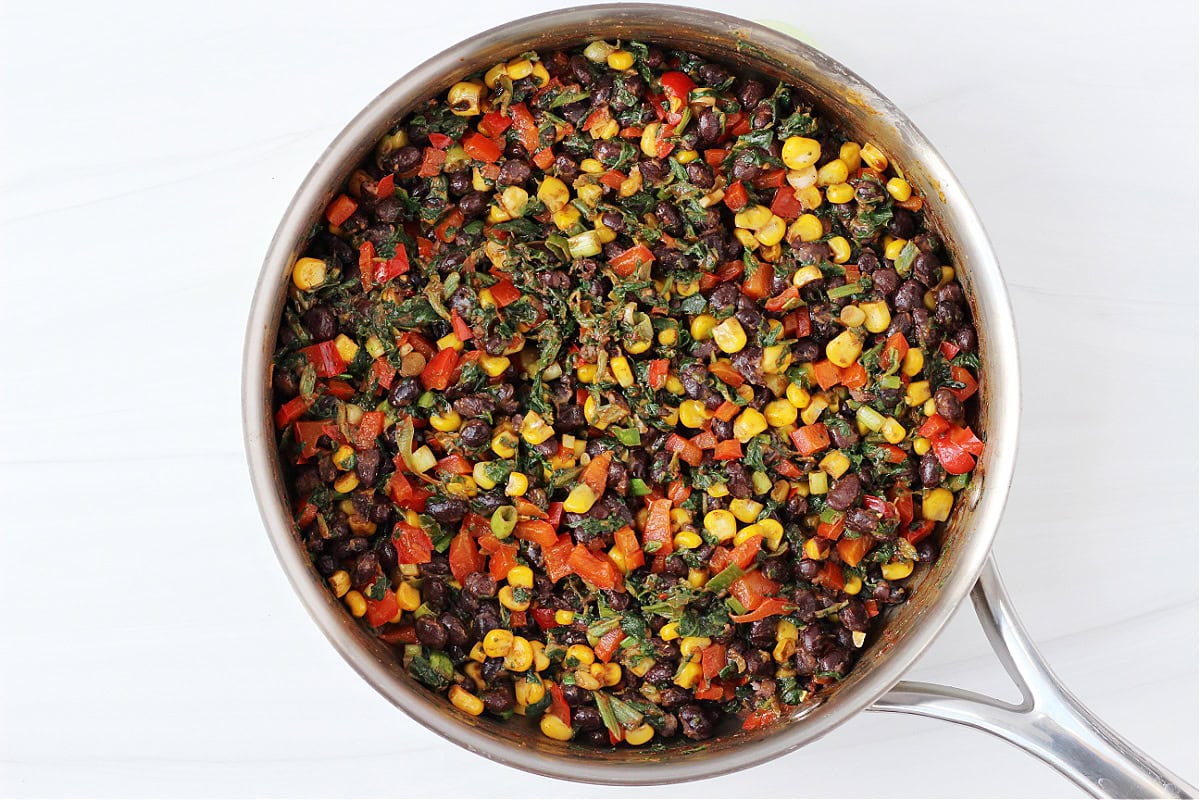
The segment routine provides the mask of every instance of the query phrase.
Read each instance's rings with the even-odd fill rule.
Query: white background
[[[415,64],[476,31],[555,4],[533,0],[516,4],[460,2],[5,4],[0,8],[0,323],[5,339],[0,415],[0,792],[6,795],[553,795],[1073,796],[1075,787],[1014,749],[975,732],[904,716],[863,715],[800,753],[742,774],[680,788],[627,791],[551,782],[499,767],[442,742],[383,701],[339,659],[294,598],[267,544],[249,488],[239,432],[239,363],[245,317],[262,256],[290,196],[325,145],[362,105]],[[1103,719],[1193,782],[1197,780],[1197,22],[1194,2],[1120,4],[808,2],[703,3],[756,20],[782,20],[872,82],[910,114],[954,167],[989,229],[1008,279],[1020,335],[1024,389],[1023,432],[1017,475],[996,551],[1019,610],[1058,673]],[[963,610],[911,675],[1012,696],[968,610]]]

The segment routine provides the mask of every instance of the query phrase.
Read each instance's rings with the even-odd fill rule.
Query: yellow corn
[[[910,184],[902,178],[898,177],[892,177],[886,184],[886,190],[891,197],[898,202],[906,202],[912,195],[912,190]]]
[[[801,385],[794,383],[790,383],[786,390],[786,397],[789,403],[798,409],[802,409],[808,406],[811,399],[810,394]]]
[[[509,652],[504,658],[504,667],[515,673],[526,672],[534,663],[534,652],[530,642],[523,637],[515,636],[512,647]]]
[[[481,664],[487,659],[487,655],[484,652],[482,642],[476,642],[469,651],[468,658],[473,661]]]
[[[827,241],[833,256],[832,261],[837,264],[844,264],[848,262],[851,256],[851,247],[847,239],[841,236],[836,236]]]
[[[573,644],[567,648],[566,655],[566,663],[573,663],[578,666],[586,667],[595,662],[595,657],[594,652],[591,647],[581,644]]]
[[[561,231],[568,231],[577,225],[580,219],[581,215],[580,211],[573,205],[566,205],[558,211],[553,212],[552,219],[556,227]]]
[[[622,673],[621,666],[617,663],[612,662],[608,663],[594,663],[589,667],[589,671],[592,676],[597,679],[601,686],[606,687],[614,686],[620,682],[622,678]]]
[[[763,509],[763,504],[751,499],[733,499],[729,505],[729,511],[740,521],[746,523],[754,523]]]
[[[862,352],[863,340],[851,330],[846,330],[839,334],[826,345],[826,355],[837,367],[846,368],[856,362]]]
[[[859,306],[865,315],[864,325],[870,333],[881,333],[887,330],[891,322],[891,315],[887,303],[883,301],[863,303]]]
[[[673,346],[678,342],[678,332],[674,327],[665,328],[658,332],[657,339],[660,344],[668,347]]]
[[[691,512],[683,508],[673,508],[670,512],[670,517],[672,525],[678,528],[683,526],[690,525],[693,519]]]
[[[680,549],[694,549],[701,546],[703,542],[702,538],[696,532],[689,530],[682,530],[674,535],[673,540],[675,548]]]
[[[900,255],[907,243],[907,239],[895,238],[885,245],[884,252],[885,258],[895,261]]]
[[[781,398],[768,403],[764,410],[764,415],[768,424],[774,427],[784,427],[795,423],[799,413],[797,407],[787,399]]]
[[[574,731],[571,726],[562,721],[558,716],[551,713],[543,716],[540,721],[539,726],[542,733],[549,738],[560,741],[568,741],[572,739],[574,735]]]
[[[813,537],[805,541],[803,548],[806,557],[812,560],[823,560],[828,557],[829,551],[829,546],[827,542],[819,537]]]
[[[528,489],[528,477],[522,472],[515,471],[510,473],[505,487],[505,494],[510,497],[520,497],[524,495]]]
[[[484,705],[480,698],[460,686],[456,684],[450,688],[448,695],[452,705],[465,713],[474,716],[480,715],[484,709]]]
[[[768,424],[762,413],[752,408],[746,408],[733,422],[733,436],[742,443],[748,443],[754,436],[767,430]]]
[[[755,231],[755,238],[764,246],[773,246],[782,241],[787,229],[787,223],[780,217],[772,214],[767,223]]]
[[[501,193],[499,200],[500,206],[510,217],[516,218],[524,215],[528,202],[528,192],[524,189],[518,186],[508,186]]]
[[[927,438],[918,436],[914,438],[912,443],[913,451],[917,456],[922,456],[929,452],[931,448],[931,442]]]
[[[931,396],[931,389],[929,381],[913,381],[907,386],[905,394],[905,401],[908,406],[915,407],[923,405]]]
[[[856,305],[851,304],[843,307],[839,315],[841,322],[849,327],[858,327],[863,325],[866,320],[866,314],[861,308]]]
[[[811,211],[819,208],[822,204],[824,199],[820,190],[814,183],[795,193],[800,202],[803,210]]]
[[[794,136],[785,140],[781,150],[781,157],[787,167],[792,170],[800,170],[813,165],[819,160],[821,153],[820,142],[814,139],[804,137]]]
[[[539,680],[532,680],[525,678],[520,678],[514,684],[514,693],[518,706],[527,706],[539,703],[545,696],[545,685]]]
[[[930,397],[922,406],[922,413],[927,417],[933,416],[936,412],[936,405],[934,400]]]
[[[623,356],[617,356],[609,360],[609,367],[620,386],[627,388],[633,386],[635,379],[630,365],[628,359]]]
[[[492,451],[498,456],[505,459],[512,458],[516,455],[516,448],[518,441],[515,435],[510,431],[503,430],[496,433],[492,438],[491,447]]]
[[[886,157],[878,147],[873,144],[868,142],[863,144],[860,151],[862,160],[872,169],[881,172],[887,169],[888,161]]]
[[[849,176],[849,171],[847,165],[839,158],[834,158],[818,169],[817,180],[817,186],[824,187],[845,183]]]
[[[659,630],[659,637],[664,641],[670,641],[679,638],[678,626],[678,622],[671,622],[662,626]]]
[[[772,518],[766,518],[755,524],[758,529],[758,531],[763,537],[765,545],[772,551],[778,550],[784,533],[784,529],[781,523]]]
[[[822,471],[809,473],[808,485],[809,483],[809,491],[811,495],[820,495],[828,492],[828,475]]]
[[[800,268],[792,275],[792,285],[800,289],[809,284],[822,279],[823,275],[820,269],[815,265],[808,265]]]
[[[335,481],[333,485],[334,491],[343,494],[348,494],[358,487],[359,481],[357,474],[353,472],[346,472],[339,476]]]
[[[674,680],[674,683],[684,689],[689,689],[693,687],[702,674],[702,665],[697,661],[692,661],[687,663]]]
[[[828,408],[829,402],[822,396],[818,396],[812,398],[808,404],[801,413],[801,418],[805,425],[810,425],[816,422],[825,409]]]
[[[348,592],[351,584],[349,574],[344,570],[337,570],[328,578],[328,582],[336,597],[341,598]]]
[[[826,188],[826,198],[830,203],[841,204],[850,202],[854,197],[854,190],[852,186],[847,183],[836,183]]]
[[[710,314],[700,314],[693,318],[690,324],[690,334],[695,341],[704,341],[709,339],[717,322],[714,316]]]
[[[763,348],[761,360],[761,368],[766,375],[775,375],[786,371],[792,361],[792,356],[789,348],[784,345],[770,345]]]
[[[840,478],[848,469],[850,465],[850,460],[841,450],[833,450],[823,457],[819,463],[821,469],[835,479]]]
[[[568,512],[581,514],[590,511],[597,499],[595,492],[591,487],[585,484],[577,484],[570,492],[563,504],[563,509]]]
[[[504,657],[511,651],[515,636],[512,632],[504,629],[496,628],[488,631],[483,640],[483,650],[485,655],[489,657]]]
[[[803,242],[811,242],[820,239],[824,234],[824,228],[820,218],[813,214],[807,213],[800,216],[789,228],[787,234],[790,241],[797,239]]]
[[[624,50],[616,50],[608,54],[607,61],[608,66],[613,70],[622,71],[629,69],[633,66],[634,61],[634,57],[631,52]]]
[[[531,74],[536,80],[539,86],[544,86],[549,83],[550,77],[548,71],[541,61],[534,61]]]
[[[711,638],[707,637],[700,637],[690,636],[682,638],[679,646],[681,657],[690,659],[694,655],[698,655],[700,650],[712,644]]]
[[[690,428],[698,429],[703,427],[712,415],[702,401],[696,400],[685,400],[679,404],[679,423]]]
[[[669,393],[677,396],[685,394],[685,390],[679,378],[674,375],[668,375],[665,387]]]
[[[922,350],[914,348],[908,350],[904,358],[902,366],[902,372],[909,377],[914,377],[923,369],[924,363],[924,355]]]
[[[861,165],[861,148],[856,142],[848,141],[841,145],[839,152],[839,158],[847,164],[848,169],[852,172],[856,171]]]
[[[561,211],[570,200],[570,190],[562,180],[553,176],[547,176],[539,186],[537,196],[551,213]]]
[[[655,732],[653,727],[649,723],[644,723],[633,729],[625,732],[624,741],[628,744],[635,746],[640,746],[650,741],[653,737]]]
[[[720,541],[726,541],[733,538],[736,534],[737,520],[730,511],[723,509],[714,509],[706,514],[704,520],[704,526],[706,530]]]
[[[707,570],[693,568],[689,570],[687,578],[688,584],[693,588],[700,589],[708,582],[709,574]]]
[[[914,566],[914,562],[910,560],[905,559],[900,561],[885,564],[881,566],[881,574],[887,580],[892,581],[901,580],[908,577],[912,573]]]
[[[954,500],[954,495],[950,490],[942,487],[937,487],[926,492],[922,501],[922,517],[927,520],[946,521],[950,515]]]
[[[451,408],[444,413],[432,413],[429,419],[430,425],[434,430],[442,432],[452,432],[458,430],[461,426],[462,421],[461,416],[458,412]]]
[[[533,584],[533,575],[532,570],[527,566],[520,565],[510,568],[506,576],[506,580],[509,585],[524,588],[532,588]]]
[[[311,291],[323,285],[328,277],[325,262],[321,259],[305,257],[298,260],[293,267],[292,274],[292,279],[295,286],[302,291]]]
[[[796,648],[796,639],[779,639],[773,650],[773,657],[775,661],[781,664],[788,662],[790,658],[794,655]]]
[[[886,441],[892,444],[898,444],[904,440],[907,435],[906,429],[896,420],[892,417],[888,417],[885,421],[881,431]]]
[[[529,76],[533,73],[533,64],[531,60],[526,58],[512,60],[506,64],[505,68],[507,75],[511,80],[516,81]]]
[[[706,489],[706,493],[711,497],[718,498],[728,496],[729,492],[728,487],[726,483],[719,483],[711,486]]]
[[[366,601],[362,594],[356,590],[350,590],[342,598],[346,604],[354,617],[362,617],[366,612]]]
[[[534,667],[535,671],[540,672],[545,671],[550,665],[550,660],[544,651],[544,644],[540,641],[535,640],[531,642],[534,651]]]
[[[482,355],[479,360],[480,365],[484,372],[490,377],[497,377],[503,374],[507,370],[511,363],[510,359],[505,356],[494,356]]]
[[[539,413],[535,411],[530,411],[523,418],[521,429],[522,438],[531,445],[540,445],[555,434],[552,427],[546,423]]]
[[[332,461],[337,468],[343,470],[349,470],[352,466],[352,459],[355,455],[354,449],[347,445],[341,445],[335,452],[332,457]]]
[[[339,334],[334,341],[335,347],[342,359],[348,364],[353,361],[357,354],[359,349],[359,345],[344,334]]]
[[[736,317],[729,317],[712,329],[712,335],[714,340],[723,352],[731,354],[736,353],[743,349],[747,343],[747,336],[741,324]]]

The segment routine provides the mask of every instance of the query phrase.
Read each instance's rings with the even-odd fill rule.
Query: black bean
[[[416,636],[419,642],[431,648],[440,650],[444,648],[448,641],[448,632],[445,626],[431,614],[426,614],[416,620],[415,625]]]
[[[511,683],[501,683],[490,688],[482,694],[480,698],[488,712],[499,715],[509,711],[516,705],[514,688]]]
[[[466,194],[459,200],[458,205],[460,210],[467,219],[474,219],[483,215],[487,210],[489,203],[489,198],[487,194],[479,191],[471,191]]]
[[[689,182],[701,189],[708,189],[712,187],[715,181],[712,168],[702,161],[694,161],[687,164],[685,169]]]
[[[897,333],[907,336],[912,331],[912,315],[908,312],[898,312],[893,316],[885,335],[889,337]]]
[[[680,729],[685,737],[692,740],[704,740],[712,737],[715,732],[716,712],[696,704],[688,704],[681,707],[678,712],[680,723]]]
[[[858,502],[861,490],[861,482],[858,476],[854,474],[850,474],[837,481],[829,491],[826,499],[829,506],[834,509],[844,511],[852,507]]]
[[[751,622],[748,632],[748,639],[751,645],[759,647],[765,647],[774,645],[778,621],[778,617],[769,617]]]
[[[941,481],[943,472],[939,462],[936,457],[932,452],[927,452],[921,459],[919,466],[919,475],[922,485],[926,488],[933,488],[939,485]]]
[[[759,163],[762,153],[754,148],[748,148],[737,152],[729,169],[730,177],[736,181],[750,181],[762,174],[762,168]]]
[[[389,536],[385,536],[379,540],[375,546],[375,552],[381,569],[386,573],[388,573],[395,569],[398,563],[398,554],[395,545]]]
[[[594,145],[594,158],[609,166],[613,165],[621,158],[623,151],[623,144],[618,140],[598,140]]]
[[[500,627],[500,616],[498,611],[491,606],[483,606],[471,618],[471,629],[474,635],[475,639],[482,640],[487,633],[492,630]]]
[[[656,686],[667,686],[672,680],[676,669],[670,664],[662,661],[658,661],[645,673],[644,680],[649,683]]]
[[[731,496],[740,499],[746,499],[752,496],[753,490],[748,471],[744,465],[735,461],[727,461],[726,465],[727,487]]]
[[[957,396],[948,387],[939,387],[935,393],[934,397],[937,413],[948,421],[960,424],[964,418],[964,406]]]
[[[816,578],[821,572],[823,567],[821,562],[808,559],[803,559],[796,564],[795,571],[798,579],[810,582]]]
[[[483,417],[492,413],[496,410],[496,402],[486,394],[476,393],[455,399],[453,403],[454,410],[464,417],[469,418]]]
[[[859,435],[855,429],[850,425],[841,424],[827,426],[828,433],[835,446],[840,449],[852,447],[858,443],[860,439]]]
[[[577,685],[571,684],[565,684],[561,686],[564,699],[572,708],[582,706],[587,703],[590,698],[590,692]]]
[[[917,256],[912,265],[913,273],[913,278],[923,283],[926,287],[931,288],[941,280],[941,270],[940,259],[931,252],[921,251]]]
[[[462,624],[462,620],[448,611],[437,619],[442,623],[442,627],[445,628],[446,636],[450,643],[461,648],[470,644],[470,634],[467,630],[467,626]],[[423,615],[421,619],[425,619]]]
[[[804,623],[812,623],[815,619],[820,606],[815,593],[812,589],[798,588],[792,594],[792,601],[796,608],[795,613]]]
[[[522,186],[529,180],[531,173],[530,165],[523,160],[510,158],[504,162],[496,179],[496,185],[501,186]]]
[[[912,309],[913,327],[918,341],[922,347],[931,347],[937,344],[933,318],[928,309],[921,305]]]
[[[925,563],[932,562],[936,560],[940,552],[940,546],[935,537],[931,535],[919,540],[915,546],[918,561]]]
[[[318,571],[323,577],[327,577],[338,569],[338,565],[336,559],[331,555],[325,554],[318,557],[314,563]]]
[[[354,565],[352,581],[357,586],[365,586],[374,582],[379,570],[378,558],[374,552],[365,552],[358,556]],[[366,543],[366,539],[361,539],[364,543]]]
[[[338,322],[337,317],[333,310],[325,305],[317,304],[302,315],[302,321],[305,327],[315,340],[322,341],[332,339],[338,335]]]
[[[489,573],[483,572],[475,572],[467,575],[463,582],[463,592],[472,595],[477,598],[490,598],[495,596],[497,588],[496,581]]]
[[[714,417],[711,421],[711,426],[712,432],[716,435],[719,440],[726,440],[733,437],[733,420],[722,420]]]
[[[658,159],[647,159],[639,162],[639,171],[645,184],[655,184],[660,182],[669,174],[669,170],[662,160]]]
[[[922,306],[925,287],[916,280],[908,279],[896,290],[894,305],[897,311],[910,311]]]
[[[442,576],[449,575],[451,571],[449,565],[447,557],[440,554],[433,554],[429,562],[419,565],[418,569],[422,577],[435,576]]]
[[[445,581],[438,577],[430,576],[423,581],[421,589],[423,601],[433,609],[440,610],[447,607],[449,598],[449,589]]]
[[[773,660],[770,654],[761,649],[753,648],[748,651],[745,656],[746,668],[747,673],[754,675],[771,675],[774,671],[774,665]]]
[[[598,709],[592,706],[582,706],[575,711],[572,715],[572,724],[576,726],[581,731],[588,731],[599,730],[605,727],[604,722]]]
[[[706,87],[717,87],[729,79],[729,73],[725,68],[716,64],[705,64],[698,69],[697,75],[701,84]]]
[[[894,269],[890,268],[876,269],[871,275],[874,287],[879,293],[885,296],[890,296],[896,292],[900,285],[900,278]]]
[[[774,121],[774,111],[772,107],[764,103],[759,103],[751,114],[750,119],[750,125],[753,130],[762,130],[771,126]]]
[[[883,199],[884,195],[884,190],[877,181],[866,179],[859,179],[856,184],[852,181],[855,186],[855,196],[858,201],[865,205],[873,205]]]
[[[898,238],[909,239],[918,229],[918,220],[914,213],[898,206],[894,206],[892,210],[892,217],[888,224],[888,233]]]
[[[762,322],[762,313],[758,308],[754,301],[743,295],[738,297],[735,315],[743,327],[747,328],[749,332],[757,331]]]
[[[808,503],[807,498],[799,494],[797,494],[787,499],[784,509],[791,518],[795,519],[803,516],[807,513],[808,507]]]
[[[423,157],[422,151],[413,145],[406,145],[382,157],[381,166],[389,172],[400,174],[415,168],[421,161]]]
[[[685,232],[684,227],[684,223],[682,215],[674,205],[666,201],[660,201],[655,207],[655,215],[664,230],[669,234],[673,236],[682,236]]]
[[[721,123],[716,113],[710,108],[706,108],[700,115],[697,122],[698,144],[707,145],[715,144],[720,137],[721,133]]]
[[[586,731],[580,733],[578,740],[587,745],[594,748],[607,747],[611,749],[611,742],[608,730],[606,729]]]
[[[582,55],[577,53],[570,56],[569,63],[569,69],[575,80],[584,87],[590,86],[594,79],[590,62]]]
[[[965,302],[965,296],[961,286],[954,282],[945,284],[938,289],[936,295],[937,302],[946,302],[961,305]]]
[[[764,374],[762,370],[762,349],[755,347],[747,347],[732,355],[730,361],[731,365],[751,384],[760,385],[764,382]]]
[[[869,533],[875,530],[879,523],[879,515],[875,512],[862,508],[853,508],[846,513],[845,524],[849,529],[858,533]]]
[[[507,142],[503,151],[505,157],[509,159],[523,159],[527,158],[529,154],[523,144],[515,138]]]
[[[490,441],[491,435],[491,428],[486,422],[480,419],[474,419],[463,425],[459,433],[461,442],[466,446],[472,448],[478,448]]]
[[[430,498],[426,504],[426,512],[440,523],[452,523],[461,521],[464,517],[468,510],[466,503],[456,498]]]
[[[575,159],[566,153],[560,153],[555,156],[554,167],[558,177],[569,183],[575,179],[579,173],[579,166]]]
[[[825,672],[832,672],[844,676],[847,672],[852,660],[851,652],[842,645],[832,645],[822,654],[817,659],[820,669]]]
[[[960,327],[955,331],[951,338],[951,342],[958,347],[961,352],[974,352],[978,346],[977,335],[973,326],[968,324]]]
[[[766,96],[766,90],[764,86],[760,81],[753,79],[748,79],[741,82],[740,88],[737,89],[736,96],[743,109],[747,110],[753,107]]]
[[[674,686],[663,689],[660,694],[661,705],[668,708],[672,708],[683,705],[692,699],[691,694],[685,690]]]
[[[676,716],[669,713],[665,713],[657,727],[660,738],[665,739],[670,739],[677,735],[679,728],[679,723]]]
[[[495,684],[505,671],[503,658],[497,657],[489,657],[484,660],[481,670],[481,676],[484,681],[489,684]]]
[[[933,314],[933,318],[936,323],[943,328],[948,328],[956,330],[959,324],[962,320],[962,307],[957,303],[940,301],[936,303]]]
[[[339,541],[334,547],[332,555],[339,559],[347,559],[358,555],[366,551],[369,547],[369,543],[365,538],[359,537],[350,537]]]

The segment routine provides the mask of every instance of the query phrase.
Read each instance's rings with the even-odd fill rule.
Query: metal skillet
[[[523,770],[567,780],[626,785],[658,784],[708,778],[759,764],[811,743],[862,710],[903,712],[938,718],[990,732],[1038,757],[1096,797],[1195,797],[1196,789],[1116,734],[1084,708],[1055,677],[1018,621],[990,553],[1014,471],[1020,407],[1018,353],[1013,318],[1003,278],[981,222],[948,166],[905,114],[868,84],[832,58],[786,35],[738,18],[674,6],[610,4],[558,11],[529,17],[486,31],[431,58],[386,89],[348,124],[315,164],[287,209],[264,261],[252,307],[244,353],[243,390],[244,435],[253,486],[272,545],[297,594],[334,647],[381,694],[427,728],[473,752]],[[751,732],[730,729],[703,743],[683,741],[655,749],[617,749],[609,752],[548,740],[533,727],[464,715],[408,677],[389,647],[366,632],[329,593],[311,564],[292,521],[271,421],[269,371],[291,268],[308,231],[343,181],[380,138],[417,103],[464,77],[524,51],[572,47],[598,38],[642,40],[689,50],[797,86],[858,140],[875,142],[924,195],[931,219],[953,257],[978,325],[983,374],[979,425],[988,447],[948,526],[941,558],[914,578],[910,601],[894,610],[849,677],[774,724]],[[956,688],[902,681],[903,675],[929,645],[969,593],[995,652],[1022,693],[1016,705]]]

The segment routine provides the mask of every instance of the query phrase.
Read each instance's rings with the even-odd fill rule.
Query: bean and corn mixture
[[[408,672],[468,715],[526,716],[550,739],[636,746],[680,736],[700,741],[730,727],[759,728],[848,674],[884,607],[904,602],[914,564],[938,557],[940,531],[984,446],[969,427],[979,373],[976,333],[954,269],[923,218],[921,197],[879,147],[847,138],[791,88],[735,73],[693,55],[641,44],[597,42],[575,51],[520,55],[427,101],[384,138],[327,208],[295,264],[272,372],[279,444],[303,541],[330,590],[397,652]]]

